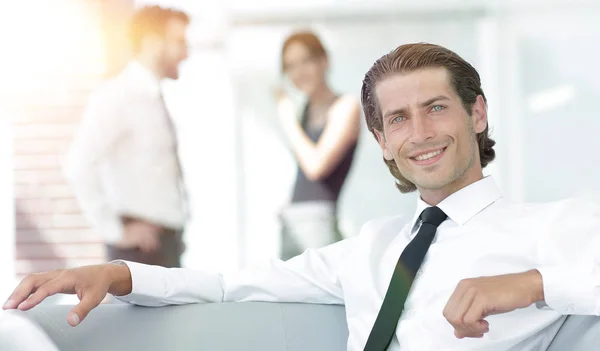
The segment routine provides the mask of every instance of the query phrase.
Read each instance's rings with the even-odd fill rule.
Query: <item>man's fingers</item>
[[[36,292],[38,288],[50,280],[54,278],[57,274],[56,272],[47,272],[49,273],[37,274],[33,274],[28,276],[22,280],[20,284],[16,287],[11,295],[8,299],[3,306],[3,309],[12,309],[16,308],[32,294]]]
[[[450,307],[446,314],[446,318],[448,321],[455,329],[461,335],[467,334],[469,332],[468,328],[465,324],[464,317],[466,313],[469,309],[475,298],[475,292],[471,289],[466,289],[459,299],[455,300],[453,306],[448,306]]]
[[[484,304],[481,300],[476,298],[469,308],[465,314],[463,319],[465,327],[472,332],[467,336],[472,337],[476,335],[488,333],[489,329],[489,323],[482,318],[485,318],[484,309]]]
[[[160,241],[158,235],[155,235],[148,233],[142,241],[140,247],[142,251],[147,253],[151,253],[158,250],[160,246]]]
[[[468,337],[473,338],[483,337],[482,336],[489,331],[489,325],[487,321],[483,320],[476,322],[476,326],[472,326],[468,328],[455,329],[455,336],[460,339]]]
[[[461,339],[468,336],[466,336],[455,330],[454,333],[457,338]],[[477,338],[481,338],[485,335],[483,334],[475,334],[471,336],[468,337]]]
[[[140,246],[139,247],[142,252],[146,253],[150,253],[154,251],[153,246],[151,241],[147,240],[143,240],[140,244]]]
[[[157,239],[153,241],[151,246],[151,250],[152,252],[157,251],[159,250],[161,245],[159,240]]]
[[[82,298],[79,304],[74,307],[69,314],[68,319],[67,318],[69,324],[74,327],[78,325],[82,321],[85,319],[91,310],[99,305],[106,294],[102,294],[97,292],[91,292],[90,291],[82,293]]]
[[[28,298],[24,301],[18,305],[18,309],[25,311],[30,309],[34,307],[40,303],[45,299],[50,296],[67,291],[72,290],[72,286],[74,282],[67,276],[59,276],[43,284]]]

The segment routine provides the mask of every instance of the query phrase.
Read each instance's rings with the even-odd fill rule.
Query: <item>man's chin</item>
[[[449,182],[445,179],[424,177],[420,179],[415,179],[414,183],[420,191],[421,190],[438,190],[448,186]]]
[[[177,69],[173,69],[169,70],[167,69],[165,73],[165,78],[167,78],[173,80],[177,80],[179,77],[179,70]]]

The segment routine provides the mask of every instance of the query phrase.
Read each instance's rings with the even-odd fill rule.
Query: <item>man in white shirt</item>
[[[503,198],[491,177],[483,177],[482,168],[494,158],[494,141],[488,137],[486,103],[478,73],[472,66],[450,50],[432,44],[407,44],[382,57],[368,72],[363,83],[362,102],[368,125],[382,148],[383,155],[402,192],[417,190],[421,194],[413,217],[394,216],[367,222],[358,236],[318,249],[311,249],[287,261],[274,260],[267,265],[227,276],[186,269],[169,269],[129,262],[83,267],[70,270],[49,272],[25,278],[7,301],[4,308],[30,309],[49,295],[60,292],[80,294],[82,300],[67,317],[71,325],[77,325],[108,291],[123,301],[145,306],[230,301],[266,301],[345,304],[349,330],[348,350],[545,350],[568,314],[600,315],[600,207],[583,201],[567,200],[541,204],[518,204]],[[390,339],[377,346],[369,346],[383,339],[377,332],[391,329]],[[424,238],[429,238],[424,251],[415,250]],[[401,316],[383,324],[378,322],[395,313]]]
[[[188,56],[185,32],[190,20],[185,13],[156,6],[140,8],[132,17],[130,24],[130,38],[135,57],[121,73],[101,86],[92,94],[80,126],[66,159],[65,172],[87,219],[104,239],[107,245],[107,255],[111,260],[120,259],[169,267],[179,267],[182,248],[181,236],[188,214],[185,190],[177,150],[177,137],[162,97],[160,83],[163,78],[178,79],[178,65]]]

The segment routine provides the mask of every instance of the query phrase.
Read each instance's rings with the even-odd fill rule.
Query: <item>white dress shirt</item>
[[[104,84],[92,94],[78,131],[66,159],[65,172],[86,217],[109,244],[122,238],[121,216],[129,216],[146,220],[163,227],[178,230],[183,228],[188,216],[188,210],[177,151],[177,141],[171,120],[161,95],[160,82],[154,75],[137,61],[132,61],[118,76]]]
[[[438,205],[449,217],[441,224],[407,300],[406,307],[389,350],[484,350],[488,351],[527,350],[545,350],[568,314],[600,315],[600,207],[590,203],[573,199],[541,204],[520,204],[504,199],[491,177],[487,177],[451,195]],[[374,220],[365,224],[358,236],[315,250],[310,250],[286,262],[274,260],[266,266],[242,271],[235,275],[227,276],[186,269],[169,269],[127,262],[132,274],[132,293],[119,299],[132,303],[149,306],[203,302],[236,301],[270,301],[345,304],[349,331],[348,350],[358,351],[363,349],[382,303],[398,258],[419,227],[418,216],[427,205],[420,200],[414,218],[407,220],[399,216]],[[450,324],[443,318],[442,311],[459,281],[466,278],[522,272],[537,268],[543,276],[545,302],[504,314],[488,316],[489,332],[481,339],[457,339]]]

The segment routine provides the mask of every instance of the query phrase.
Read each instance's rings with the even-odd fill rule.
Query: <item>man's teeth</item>
[[[443,152],[443,148],[442,150],[439,150],[420,155],[414,158],[417,159],[415,160],[421,161],[429,159],[438,155],[442,153]]]

